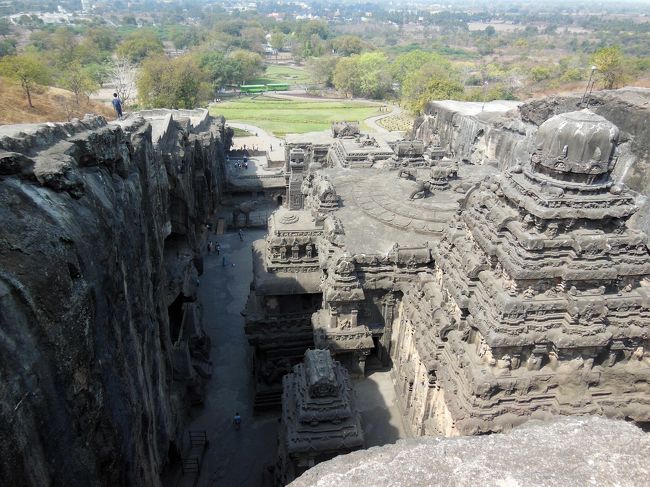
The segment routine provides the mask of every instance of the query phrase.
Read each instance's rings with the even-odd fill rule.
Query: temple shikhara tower
[[[276,467],[276,485],[286,485],[314,465],[339,455],[363,448],[364,440],[359,413],[356,408],[354,394],[347,370],[331,357],[330,352],[326,350],[308,350],[304,356],[304,361],[294,367],[292,372],[284,377],[283,383],[282,416],[282,426],[279,437],[278,463]]]
[[[394,332],[393,356],[399,390],[403,391],[411,427],[419,433],[453,435],[497,431],[533,417],[554,414],[602,414],[646,421],[650,418],[649,360],[647,355],[650,324],[650,258],[644,233],[628,228],[627,219],[637,210],[634,194],[609,179],[617,159],[618,128],[589,110],[554,116],[539,127],[535,150],[526,164],[514,166],[500,175],[483,181],[468,193],[459,219],[448,227],[433,253],[435,263],[433,273],[420,275],[418,283],[407,288]]]

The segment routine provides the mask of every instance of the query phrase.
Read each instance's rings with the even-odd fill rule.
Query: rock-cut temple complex
[[[430,102],[409,133],[361,133],[359,122],[338,121],[326,132],[290,135],[274,148],[233,149],[233,130],[206,110],[147,110],[112,123],[93,115],[70,123],[0,126],[0,486],[89,486],[246,485],[339,486],[354,485],[648,485],[650,470],[650,260],[650,89],[624,89],[590,93],[589,109],[574,94],[524,102]]]
[[[638,208],[638,195],[611,177],[620,155],[621,131],[611,121],[589,110],[576,110],[548,117],[531,137],[523,158],[478,166],[455,156],[439,131],[416,140],[387,141],[359,133],[358,124],[335,124],[325,157],[304,136],[287,141],[285,204],[270,217],[268,237],[254,246],[255,274],[246,314],[248,338],[255,355],[256,407],[263,408],[283,403],[285,420],[300,414],[308,397],[295,388],[305,381],[301,360],[307,348],[326,350],[355,377],[363,377],[368,359],[391,367],[393,383],[405,420],[413,435],[457,436],[505,431],[531,418],[592,414],[644,422],[650,421],[650,279],[650,255],[645,232],[628,224]]]

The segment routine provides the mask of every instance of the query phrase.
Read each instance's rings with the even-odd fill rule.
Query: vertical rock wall
[[[74,123],[28,127],[18,134],[0,131],[0,377],[0,484],[15,486],[159,485],[159,472],[166,459],[169,445],[179,434],[187,401],[185,384],[173,379],[168,308],[179,293],[191,294],[200,265],[199,246],[204,225],[220,200],[224,131],[223,120],[213,121],[205,132],[190,135],[177,124],[155,147],[151,139],[151,126],[140,118],[121,126],[109,125],[101,118],[89,117]],[[190,252],[191,258],[182,266],[166,263],[166,243],[173,234],[174,245]]]

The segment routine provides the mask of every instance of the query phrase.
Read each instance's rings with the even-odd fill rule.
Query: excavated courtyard
[[[650,425],[650,205],[648,201],[648,129],[650,89],[592,93],[588,111],[577,95],[520,103],[432,102],[409,134],[365,134],[359,122],[335,122],[329,132],[289,136],[282,142],[253,126],[239,125],[252,133],[255,154],[233,149],[232,130],[205,110],[152,110],[112,124],[95,115],[63,124],[26,125],[0,128],[0,376],[0,484],[88,486],[113,485],[264,487],[291,485],[506,485],[646,484],[650,443],[642,429]],[[249,168],[237,171],[234,161],[249,158]],[[206,251],[209,242],[220,245],[220,253]],[[241,428],[232,424],[235,413],[242,415]]]
[[[165,480],[166,486],[192,486],[205,487],[222,485],[248,487],[271,486],[273,481],[268,468],[274,466],[277,454],[277,439],[280,416],[277,412],[254,414],[253,407],[252,358],[244,331],[244,320],[241,314],[247,299],[252,278],[252,262],[251,245],[254,240],[265,238],[265,230],[250,229],[243,231],[243,242],[235,231],[219,235],[210,232],[208,239],[221,244],[220,255],[215,252],[204,254],[204,274],[199,278],[198,299],[203,307],[205,331],[212,340],[213,375],[207,386],[204,405],[193,413],[185,433],[185,442],[189,442],[189,431],[205,431],[210,445],[201,453],[194,452],[201,460],[201,472],[198,476],[192,473],[184,475],[177,467]],[[366,378],[353,381],[368,447],[390,444],[407,437],[400,413],[395,402],[395,393],[387,370],[379,369],[370,372]],[[236,431],[231,420],[236,411],[242,416],[242,428]]]

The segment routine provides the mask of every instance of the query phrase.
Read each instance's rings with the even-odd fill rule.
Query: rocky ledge
[[[571,487],[615,485],[621,487],[646,486],[650,477],[650,435],[629,423],[595,417],[566,417],[552,422],[530,421],[506,434],[472,437],[407,439],[395,444],[352,453],[320,464],[309,470],[292,483],[289,487],[353,487],[364,486],[383,487],[458,486],[509,487],[528,486]]]

